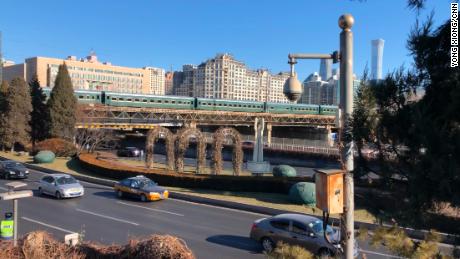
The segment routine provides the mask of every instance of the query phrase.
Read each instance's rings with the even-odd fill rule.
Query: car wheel
[[[38,189],[39,195],[43,195],[43,190],[40,186]]]
[[[332,253],[329,249],[325,248],[321,248],[323,249],[320,249],[318,254],[320,259],[326,259],[331,258],[333,254]]]
[[[141,194],[140,198],[142,202],[146,202],[147,201],[147,197],[143,194]]]
[[[118,198],[122,198],[123,196],[123,192],[120,190],[117,191],[117,196]]]
[[[263,248],[265,252],[270,253],[272,252],[274,248],[274,244],[272,240],[270,238],[264,237],[266,238],[262,238],[261,243]]]
[[[58,199],[62,199],[62,196],[60,192],[58,191],[55,193],[55,197]]]

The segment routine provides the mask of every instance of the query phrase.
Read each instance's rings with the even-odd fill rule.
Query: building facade
[[[172,95],[174,94],[173,89],[174,76],[174,72],[166,72],[165,75],[165,95]]]
[[[28,83],[36,74],[42,87],[53,87],[57,74],[59,65],[66,63],[74,89],[78,89],[103,91],[110,91],[128,93],[151,94],[164,94],[164,80],[165,74],[163,69],[149,67],[141,68],[134,68],[115,66],[108,62],[99,62],[95,53],[93,52],[85,58],[78,59],[74,56],[70,56],[66,59],[60,59],[44,57],[34,57],[26,59],[24,63],[4,67],[4,77],[6,81],[16,77],[23,77]]]
[[[247,100],[277,102],[289,102],[283,93],[283,87],[286,80],[290,75],[286,73],[282,73],[274,75],[263,69],[255,70],[248,69],[244,63],[236,60],[230,54],[218,54],[215,58],[209,59],[197,66],[189,65],[184,65],[183,68],[181,82],[173,82],[174,85],[179,85],[175,90],[175,95],[222,99]]]

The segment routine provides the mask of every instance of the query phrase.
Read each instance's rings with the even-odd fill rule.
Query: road
[[[153,234],[170,234],[183,238],[198,258],[265,258],[258,243],[249,239],[248,234],[253,221],[266,216],[258,214],[171,199],[159,202],[143,203],[137,200],[117,199],[111,188],[86,182],[81,182],[85,188],[85,193],[84,197],[72,199],[60,200],[45,196],[40,196],[35,190],[33,198],[26,198],[19,201],[19,226],[18,230],[20,235],[39,229],[48,231],[61,240],[65,234],[76,232],[84,234],[84,240],[96,241],[105,244],[124,243],[132,237],[143,237]],[[367,258],[393,258],[381,250],[376,250],[360,243],[361,248],[366,251]],[[32,171],[29,179],[22,180],[28,184],[27,189],[38,190],[38,180],[45,174],[37,171]],[[0,201],[0,216],[5,212],[12,211],[12,201]],[[5,180],[0,180],[0,191],[6,191]]]

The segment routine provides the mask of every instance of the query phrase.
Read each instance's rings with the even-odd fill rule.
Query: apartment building
[[[66,63],[71,78],[74,89],[123,92],[124,93],[157,94],[163,95],[165,91],[164,87],[165,74],[163,69],[150,67],[138,68],[115,66],[108,62],[99,62],[96,53],[92,52],[85,58],[77,59],[77,56],[69,56],[65,59],[61,59],[45,57],[34,57],[26,59],[24,63],[13,65],[4,65],[3,71],[5,80],[10,80],[16,77],[21,77],[29,82],[36,74],[42,87],[48,86],[53,88],[59,65]]]

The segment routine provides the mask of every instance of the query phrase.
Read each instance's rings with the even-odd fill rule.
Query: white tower
[[[332,75],[332,59],[321,59],[320,66],[320,75],[322,79],[322,81],[327,81]]]
[[[375,79],[378,80],[382,79],[382,68],[383,56],[384,40],[382,39],[371,40],[372,49],[371,47],[371,79]]]

